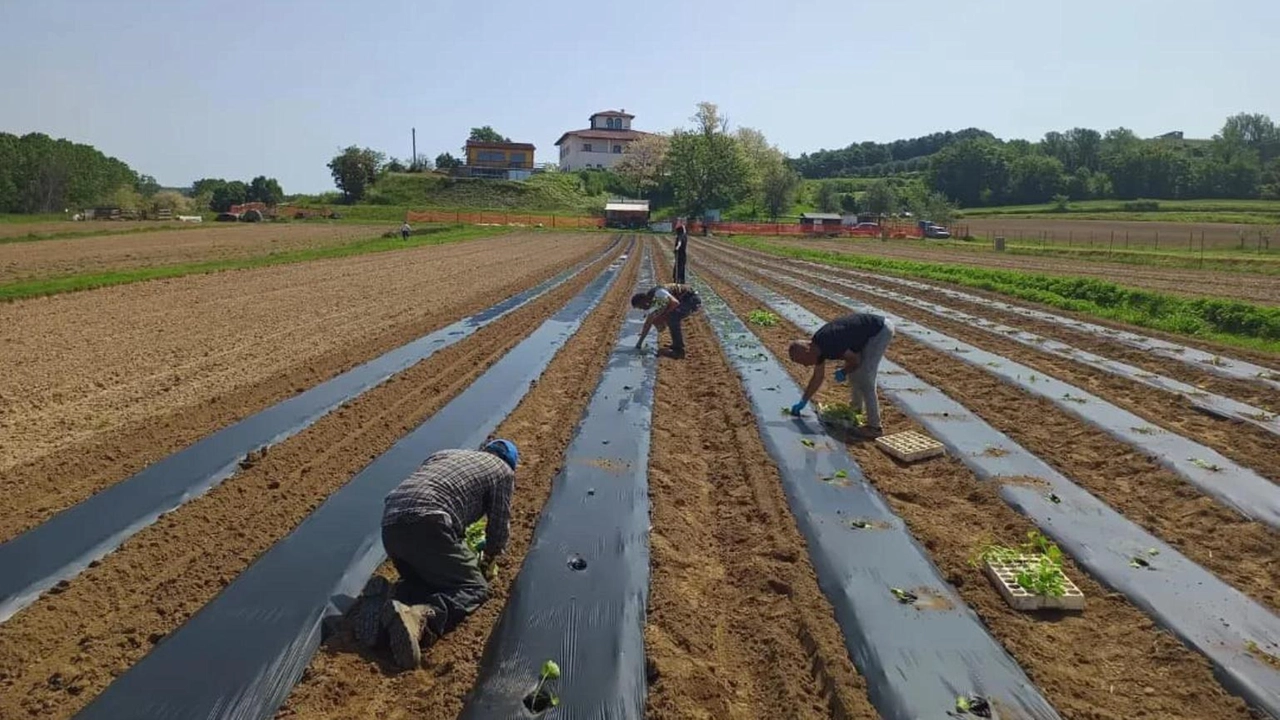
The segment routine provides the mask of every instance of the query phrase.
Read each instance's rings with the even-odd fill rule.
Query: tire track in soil
[[[111,681],[229,584],[238,574],[372,460],[453,398],[525,336],[526,330],[550,316],[597,275],[589,270],[540,299],[405,371],[272,449],[265,458],[135,535],[116,551],[0,626],[0,717],[66,718],[81,709]],[[535,444],[525,455],[535,464],[539,459]]]
[[[1190,559],[1275,612],[1280,609],[1280,535],[1260,523],[1246,519],[1207,496],[1131,446],[1117,440],[1054,407],[1052,403],[1005,384],[997,378],[899,335],[890,347],[889,358],[962,403],[966,407],[1132,521],[1178,549]],[[798,301],[822,317],[836,317],[849,311],[817,296],[756,276],[753,280]]]
[[[356,645],[346,624],[322,646],[276,717],[321,718],[333,719],[457,717],[477,677],[483,648],[507,601],[510,586],[524,558],[532,534],[580,418],[587,405],[609,357],[635,284],[642,253],[637,245],[629,264],[597,307],[558,354],[519,406],[498,428],[496,435],[512,439],[521,449],[508,549],[498,561],[500,570],[489,601],[451,633],[425,652],[422,670],[396,674],[386,662],[383,654],[368,653]],[[394,579],[397,575],[391,563],[384,563],[378,573]],[[534,323],[529,323],[514,331],[520,339]]]
[[[646,656],[657,681],[650,684],[646,714],[647,718],[878,718],[866,695],[866,685],[849,659],[842,634],[808,560],[807,549],[791,515],[776,468],[761,441],[749,401],[702,314],[686,320],[687,357],[681,361],[660,359],[654,410],[649,478],[652,509],[651,550],[652,577],[646,629]]]
[[[957,321],[935,315],[898,301],[845,287],[816,278],[802,276],[810,283],[895,314],[906,319],[1025,365],[1044,374],[1075,385],[1174,433],[1194,440],[1257,472],[1274,483],[1280,480],[1280,437],[1255,426],[1202,413],[1180,397],[1119,376],[1094,369],[1076,361],[1040,352],[1006,338]]]
[[[394,323],[367,340],[349,342],[315,358],[303,358],[284,369],[225,394],[173,408],[160,415],[152,415],[94,435],[41,458],[5,470],[0,490],[6,497],[7,512],[0,516],[0,541],[7,540],[118,481],[216,431],[458,319],[485,308],[521,290],[534,285],[590,257],[602,248],[598,243],[584,243],[569,261],[511,276],[511,280],[478,288],[464,288],[455,296]],[[245,342],[264,342],[261,335],[252,335]],[[307,342],[303,338],[294,340],[293,346]]]
[[[986,542],[1017,543],[1036,527],[1000,500],[994,484],[980,481],[960,462],[950,456],[912,465],[899,464],[867,442],[848,441],[847,448],[872,484],[880,490],[944,575],[1065,719],[1076,720],[1120,720],[1124,718],[1235,718],[1242,720],[1255,717],[1241,699],[1230,696],[1214,678],[1209,662],[1161,629],[1120,595],[1108,592],[1066,558],[1064,570],[1084,591],[1088,604],[1083,614],[1057,613],[1028,614],[1012,610],[980,571],[968,565],[973,554]],[[700,263],[695,268],[741,317],[763,305],[740,292]],[[777,327],[750,326],[776,356],[785,357],[788,342],[808,335],[780,317]],[[924,430],[882,398],[885,431]],[[846,387],[827,383],[819,394],[820,400],[848,402]],[[786,292],[822,316],[832,315],[835,309]],[[784,361],[789,373],[801,386],[808,380],[809,370]],[[897,337],[889,348],[892,356],[902,340]]]
[[[908,279],[932,284],[978,296],[1033,308],[1058,315],[1116,329],[1131,331],[1162,340],[1275,367],[1278,361],[1276,354],[1211,341],[1194,336],[1174,334],[1151,328],[1128,325],[1118,321],[1032,302],[1013,296],[962,285],[886,271],[872,271],[887,275],[897,275]],[[1208,297],[1262,305],[1275,304],[1280,296],[1274,289],[1262,289],[1248,297],[1241,284],[1259,276],[1242,273],[1217,273],[1217,279],[1207,277],[1211,271],[1186,271],[1192,274],[1179,279],[1173,290],[1144,285],[1135,280],[1138,266],[1128,265],[1100,278],[1128,288],[1152,290],[1169,294],[1186,294],[1186,287],[1203,287],[1212,281],[1213,292],[1197,290],[1198,294]],[[944,265],[977,265],[962,258],[930,257],[931,250],[891,245],[891,249],[883,256]],[[882,255],[877,246],[855,245],[853,250],[846,244],[840,245],[826,242],[808,243],[784,242],[775,244],[805,249],[829,251],[852,256],[875,257]],[[985,267],[1023,273],[1073,277],[1087,276],[1081,263],[1065,260],[1053,271],[1017,265]],[[1273,285],[1280,282],[1275,276],[1262,276]]]
[[[825,266],[831,275],[907,295],[1061,341],[1102,356],[1121,361],[1150,372],[1177,379],[1210,392],[1251,404],[1270,412],[1280,412],[1280,392],[1262,384],[1222,377],[1200,370],[1186,363],[1167,360],[1102,336],[1089,334],[1067,327],[1027,317],[979,303],[949,297],[939,292],[907,287],[871,278],[833,266]],[[810,275],[812,268],[792,261],[745,251],[758,260],[766,258],[805,275],[814,283],[818,280]],[[1127,330],[1149,334],[1145,328],[1126,327]],[[855,292],[841,286],[831,286],[843,293]],[[1269,361],[1272,365],[1280,363],[1280,358],[1272,356]],[[1240,355],[1233,349],[1222,349],[1228,355]],[[1016,303],[1016,298],[1001,298],[1004,303]],[[965,287],[964,292],[973,292]]]

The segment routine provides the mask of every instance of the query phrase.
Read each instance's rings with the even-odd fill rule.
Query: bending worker
[[[792,361],[814,368],[802,398],[791,409],[792,415],[799,415],[821,387],[825,376],[825,361],[835,361],[843,364],[834,372],[837,382],[849,381],[851,390],[851,407],[854,412],[865,412],[865,423],[854,430],[855,434],[870,438],[878,437],[882,434],[881,421],[876,391],[876,378],[879,365],[894,334],[893,324],[884,317],[867,313],[854,313],[836,319],[822,326],[809,341],[794,341],[789,348],[789,355]]]
[[[688,241],[687,229],[684,225],[680,225],[677,229],[674,251],[675,256],[674,273],[674,282],[682,284],[686,282],[687,249]]]
[[[382,544],[402,579],[393,593],[385,579],[375,576],[366,587],[353,623],[357,641],[371,649],[386,637],[396,666],[405,670],[419,667],[421,652],[479,608],[488,599],[494,559],[502,553],[508,541],[510,511],[519,451],[513,442],[499,439],[488,442],[479,450],[443,450],[430,455],[422,466],[386,497],[382,522]],[[465,544],[466,528],[487,516],[485,545],[480,557]]]
[[[683,357],[685,352],[681,322],[701,307],[701,300],[696,291],[688,285],[672,283],[655,286],[647,292],[634,294],[631,299],[631,306],[648,312],[639,340],[636,347],[641,349],[651,327],[655,327],[661,330],[665,325],[671,333],[670,355],[677,358]]]

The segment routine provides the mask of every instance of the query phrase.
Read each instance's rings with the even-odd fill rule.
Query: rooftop
[[[842,220],[841,214],[831,213],[810,212],[801,214],[801,219],[826,220]]]
[[[580,138],[589,139],[612,140],[633,140],[651,134],[635,130],[592,128],[574,130],[566,132],[556,141],[555,145],[561,145],[570,134]]]
[[[649,201],[645,200],[616,200],[606,203],[605,208],[606,211],[624,212],[649,212]]]
[[[629,119],[634,119],[635,116],[626,112],[624,108],[621,110],[607,110],[596,112],[589,117],[593,118],[602,115],[608,115],[625,117]]]

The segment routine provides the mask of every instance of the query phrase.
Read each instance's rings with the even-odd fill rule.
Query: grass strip
[[[159,266],[154,266],[58,276],[0,284],[0,301],[11,301],[153,280],[298,263],[458,242],[492,236],[506,232],[505,228],[463,227],[410,236],[408,242],[398,238],[371,238],[342,245],[295,250],[248,257]]]
[[[854,255],[840,252],[780,246],[757,238],[733,237],[731,243],[777,255],[840,266],[939,281],[985,290],[1062,309],[1181,335],[1201,338],[1236,346],[1280,354],[1280,308],[1264,307],[1227,299],[1185,298],[1089,278],[1050,275]]]
[[[4,237],[0,237],[0,245],[66,239],[77,239],[95,237],[106,237],[168,231],[191,231],[225,226],[220,224],[206,223],[184,223],[180,224],[159,225],[154,227],[132,228],[99,228],[80,231],[34,232],[23,235]]]

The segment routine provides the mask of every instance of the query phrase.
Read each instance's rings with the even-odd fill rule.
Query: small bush
[[[1125,212],[1154,212],[1159,211],[1160,205],[1158,201],[1148,200],[1138,200],[1123,203],[1122,207]]]
[[[1064,194],[1058,194],[1053,197],[1053,202],[1054,210],[1058,212],[1069,212],[1070,209],[1069,204],[1069,197]]]

